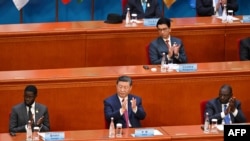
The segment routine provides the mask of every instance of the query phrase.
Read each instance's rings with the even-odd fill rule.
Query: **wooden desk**
[[[36,84],[38,88],[38,96],[37,101],[48,106],[50,117],[52,131],[101,129],[105,128],[103,105],[103,100],[116,92],[115,85],[117,77],[121,75],[128,75],[132,77],[133,81],[133,86],[132,93],[142,97],[142,102],[147,114],[146,118],[142,122],[143,127],[200,124],[200,110],[199,105],[200,101],[218,96],[218,92],[221,85],[226,83],[232,85],[234,96],[242,102],[242,108],[248,119],[250,119],[250,111],[249,106],[250,97],[245,95],[249,93],[250,72],[250,61],[243,62],[229,62],[207,63],[199,63],[197,72],[179,73],[174,71],[165,73],[159,72],[159,66],[149,66],[158,68],[158,72],[152,72],[149,70],[144,70],[142,66],[124,66],[102,67],[73,68],[69,69],[27,70],[29,71],[1,71],[0,74],[0,105],[1,109],[0,124],[0,132],[8,132],[8,128],[9,114],[12,106],[23,101],[23,90],[26,84]]]
[[[65,131],[65,141],[69,141],[67,140],[74,141],[90,141],[88,140],[95,141],[106,140],[110,140],[121,141],[119,140],[128,141],[143,141],[147,140],[152,141],[170,141],[171,139],[172,138],[159,127],[154,128],[158,130],[164,135],[159,135],[151,137],[138,137],[136,138],[131,136],[131,134],[133,134],[135,129],[132,128],[128,129],[123,129],[123,136],[120,138],[112,138],[114,139],[108,138],[108,131],[107,129],[97,130],[88,130],[70,131]],[[0,133],[0,140],[3,141],[25,141],[26,134],[24,133],[17,133],[15,137],[11,137],[8,133]]]
[[[125,23],[119,24],[107,24],[102,21],[88,21],[84,22],[71,22],[49,23],[18,24],[6,25],[0,25],[0,57],[1,63],[0,70],[19,70],[42,69],[64,68],[81,67],[111,66],[134,65],[138,65],[147,64],[146,50],[145,47],[154,39],[158,36],[158,32],[156,31],[156,27],[146,27],[139,23],[137,27],[125,27]],[[231,24],[224,24],[218,19],[211,17],[194,17],[190,18],[172,18],[172,30],[171,34],[182,39],[184,44],[189,63],[228,61],[235,61],[239,60],[238,53],[237,39],[250,35],[250,24],[242,24],[238,22]]]
[[[219,132],[218,134],[213,134],[211,133],[207,134],[203,133],[203,132],[200,125],[189,125],[187,126],[166,126],[161,128],[165,131],[165,132],[171,136],[171,141],[223,141],[224,139],[224,137],[223,132]]]

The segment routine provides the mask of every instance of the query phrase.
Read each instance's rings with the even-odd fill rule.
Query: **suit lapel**
[[[28,123],[29,118],[28,117],[28,112],[25,104],[22,104],[22,113],[24,118],[25,116],[25,119]]]
[[[218,108],[219,112],[222,112],[222,105],[219,100],[219,98],[217,98],[216,101],[216,107],[220,107]]]
[[[135,0],[137,7],[138,5],[137,9],[144,13],[143,6],[142,8],[141,0],[137,0],[136,2]],[[131,14],[132,14],[132,13],[131,12]]]
[[[35,106],[34,112],[35,116],[35,123],[38,119],[39,118],[40,118],[39,114],[40,116],[39,111],[39,107],[36,103]]]
[[[132,96],[130,95],[128,95],[128,114],[129,118],[132,111],[131,104],[130,100],[131,101],[132,100]]]

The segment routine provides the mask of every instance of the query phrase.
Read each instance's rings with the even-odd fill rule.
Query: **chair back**
[[[240,44],[241,40],[245,39],[243,38],[239,38],[237,41],[237,57],[239,61],[241,60],[241,56],[240,53],[241,49]]]
[[[127,4],[127,2],[128,0],[122,0],[122,10],[123,12],[125,8]]]
[[[204,116],[206,105],[208,101],[206,100],[204,100],[200,102],[200,108],[201,120],[201,124],[204,124],[204,119],[205,121]]]
[[[149,51],[149,46],[150,48],[149,44],[145,46],[147,47],[145,49],[146,53],[146,57],[147,63],[149,66],[151,64],[150,60]]]

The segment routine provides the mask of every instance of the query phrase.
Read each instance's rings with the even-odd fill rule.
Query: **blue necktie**
[[[218,15],[221,16],[222,16],[223,11],[222,6],[223,5],[220,5],[218,11]]]
[[[230,124],[230,119],[229,112],[226,116],[225,114],[224,120],[225,124]],[[224,112],[227,108],[227,105],[225,103],[224,108]]]
[[[143,1],[142,4],[142,6],[145,14],[146,8],[146,1]]]

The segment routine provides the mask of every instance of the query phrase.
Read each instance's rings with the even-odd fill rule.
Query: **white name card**
[[[245,23],[250,23],[250,15],[243,15],[243,17],[242,22]]]
[[[45,135],[44,139],[45,141],[49,141],[52,140],[50,141],[60,140],[64,140],[65,138],[65,133],[63,132],[46,132]]]
[[[143,129],[135,129],[135,137],[141,137],[154,136],[154,129],[152,128],[145,128]]]
[[[179,72],[192,72],[197,71],[197,64],[180,64],[179,67]]]
[[[157,23],[159,18],[148,18],[144,19],[144,26],[156,26]]]

